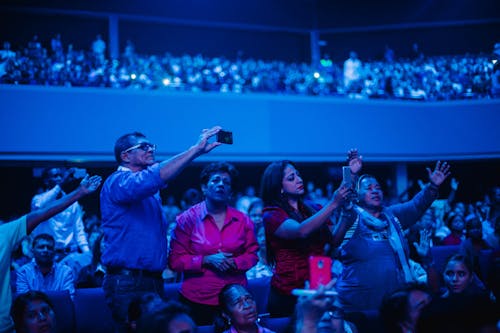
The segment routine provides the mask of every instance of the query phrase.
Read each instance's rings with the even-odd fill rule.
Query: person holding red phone
[[[343,186],[339,187],[330,200],[322,207],[314,207],[304,201],[304,182],[294,163],[286,160],[271,163],[266,169],[261,180],[261,196],[265,205],[263,213],[263,219],[266,232],[267,254],[268,262],[273,268],[273,274],[268,302],[268,311],[272,317],[283,317],[293,315],[297,298],[291,294],[293,289],[304,288],[306,282],[309,278],[309,256],[324,256],[324,247],[332,241],[332,236],[327,224],[334,210],[342,206],[349,193],[349,189]]]

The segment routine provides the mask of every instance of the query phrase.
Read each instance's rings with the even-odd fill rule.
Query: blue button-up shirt
[[[70,267],[60,263],[54,263],[48,274],[44,275],[41,271],[34,258],[31,262],[24,265],[17,270],[16,291],[19,294],[25,293],[31,290],[37,290],[45,292],[50,291],[59,291],[68,290],[71,296],[73,296],[75,291],[74,278],[72,269]]]
[[[166,185],[160,177],[160,164],[155,164],[139,172],[133,172],[129,169],[122,166],[106,179],[101,191],[100,198],[102,221],[102,227],[104,234],[104,249],[102,255],[102,261],[105,266],[156,271],[161,271],[166,268],[167,260],[167,242],[166,233],[167,223],[162,210],[159,190]]]

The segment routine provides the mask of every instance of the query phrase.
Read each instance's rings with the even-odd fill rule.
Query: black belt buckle
[[[162,274],[161,272],[157,272],[145,270],[136,269],[120,268],[112,267],[108,267],[107,270],[110,274],[120,274],[130,276],[139,277],[143,277],[156,278],[160,279],[162,278]]]

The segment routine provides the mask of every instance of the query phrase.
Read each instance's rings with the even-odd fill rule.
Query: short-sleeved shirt
[[[275,265],[273,275],[271,282],[272,287],[284,295],[290,295],[292,290],[296,288],[304,288],[305,281],[309,279],[309,265],[308,260],[311,255],[324,255],[324,248],[326,244],[330,242],[332,236],[326,225],[321,228],[307,237],[302,239],[284,239],[275,235],[276,230],[281,226],[283,222],[290,218],[287,212],[281,208],[277,207],[265,207],[263,211],[263,219],[266,232],[266,238],[267,242],[274,254],[275,260]]]
[[[12,301],[12,294],[10,282],[11,272],[10,274],[11,255],[13,250],[17,243],[21,241],[26,235],[26,215],[17,220],[0,225],[0,333],[13,332],[13,323],[10,314],[10,309]]]

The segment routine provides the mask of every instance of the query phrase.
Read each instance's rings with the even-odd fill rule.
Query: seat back
[[[53,304],[54,308],[56,323],[57,331],[58,333],[75,332],[75,316],[74,305],[69,293],[69,291],[66,290],[62,291],[47,291],[45,292]]]
[[[76,333],[86,333],[90,332],[95,333],[105,333],[114,331],[114,326],[111,311],[108,306],[107,306],[102,288],[84,288],[75,290],[74,304],[76,321]]]
[[[257,305],[257,310],[259,314],[267,313],[267,309],[268,297],[270,290],[270,285],[271,277],[263,277],[261,278],[252,279],[248,280],[248,284],[247,288],[254,297]]]

